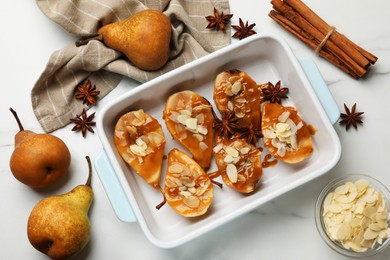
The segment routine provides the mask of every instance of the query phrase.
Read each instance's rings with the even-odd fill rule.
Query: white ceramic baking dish
[[[320,86],[318,95],[323,98],[322,105],[301,66],[286,43],[274,34],[258,34],[226,47],[139,86],[107,104],[98,114],[97,128],[105,153],[96,160],[95,164],[100,178],[119,218],[124,221],[133,221],[133,213],[148,239],[157,246],[166,248],[178,246],[256,208],[264,203],[325,173],[335,166],[341,155],[341,146],[337,135],[332,125],[338,118],[339,112],[325,86]],[[227,69],[238,69],[246,72],[258,83],[282,81],[282,85],[289,88],[288,99],[282,104],[295,106],[304,120],[315,127],[317,131],[313,138],[315,152],[309,160],[296,165],[287,165],[280,162],[274,167],[264,169],[260,188],[250,195],[244,195],[230,189],[225,185],[223,189],[214,188],[214,201],[205,216],[189,219],[176,214],[167,204],[158,211],[155,207],[162,199],[161,194],[148,185],[128,167],[117,152],[113,140],[115,123],[122,114],[132,110],[143,109],[157,119],[163,127],[167,142],[165,150],[166,155],[173,147],[178,147],[185,151],[169,134],[162,119],[162,113],[168,96],[180,90],[190,89],[205,97],[213,104],[213,84],[217,73]],[[166,161],[163,162],[163,179],[165,175]],[[214,162],[209,172],[217,170]],[[307,67],[308,76],[313,75]],[[329,108],[326,112],[323,105]]]

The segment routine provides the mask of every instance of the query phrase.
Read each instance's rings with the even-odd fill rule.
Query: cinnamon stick
[[[311,48],[311,49],[315,50],[318,46],[319,42],[286,18],[284,16],[273,10],[270,10],[269,16],[280,25]],[[348,69],[345,64],[336,57],[330,53],[320,50],[319,54],[326,59],[346,73],[353,77],[353,78],[358,79],[359,77]]]
[[[360,47],[329,25],[300,0],[270,0],[275,10],[271,10],[269,16],[284,28],[317,52],[323,57],[350,75],[355,78],[359,78],[365,75],[369,66],[377,61],[377,57]]]
[[[355,48],[355,44],[343,35],[336,31],[330,36],[329,40],[333,42],[342,50],[352,59],[362,67],[366,69],[371,65],[371,61],[366,58],[359,50]],[[315,13],[306,5],[302,1],[298,0],[283,0],[290,6],[306,19],[310,23],[322,33],[325,34],[332,30],[332,26],[328,24]],[[366,51],[362,52],[366,54]]]
[[[315,27],[311,24],[304,18],[281,0],[270,0],[273,5],[274,9],[281,13],[288,19],[293,22],[299,27],[303,30],[312,35],[317,40],[321,42],[326,35],[322,33]],[[366,70],[359,65],[337,46],[331,41],[327,41],[324,45],[332,54],[341,60],[345,62],[346,66],[348,66],[351,71],[361,77],[366,73]]]

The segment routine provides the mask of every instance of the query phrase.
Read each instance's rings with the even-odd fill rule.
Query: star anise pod
[[[81,129],[82,135],[84,138],[86,135],[87,130],[90,132],[94,133],[94,131],[91,126],[95,125],[97,123],[91,120],[95,117],[95,112],[88,116],[87,115],[85,108],[84,108],[81,115],[74,118],[70,119],[70,121],[76,124],[72,129],[72,131],[80,131]]]
[[[208,22],[209,20],[209,23],[206,28],[211,29],[221,30],[225,32],[225,28],[226,26],[229,22],[233,15],[234,14],[224,14],[222,11],[221,15],[215,7],[214,9],[214,16],[207,16],[205,17]]]
[[[264,99],[269,101],[272,103],[276,103],[281,104],[282,98],[287,98],[287,94],[289,90],[288,88],[281,88],[281,81],[279,80],[276,84],[275,86],[270,82],[264,87],[262,89],[264,95]]]
[[[358,123],[363,125],[363,121],[361,119],[361,115],[365,113],[363,112],[356,112],[356,103],[352,106],[351,111],[344,103],[344,108],[346,113],[340,113],[340,115],[341,119],[339,123],[346,126],[346,130],[348,131],[351,125],[354,126],[355,129],[357,129]]]
[[[219,119],[214,113],[214,120],[213,127],[216,131],[217,135],[226,138],[230,138],[234,133],[239,132],[240,128],[240,127],[237,122],[237,121],[241,119],[236,117],[234,111],[222,111],[221,113],[222,119]]]
[[[100,93],[100,91],[96,90],[96,86],[95,85],[93,86],[91,85],[91,81],[88,79],[85,84],[86,85],[79,84],[77,87],[78,91],[75,95],[75,98],[84,100],[83,101],[83,104],[87,103],[92,105],[96,105],[96,99],[97,97]]]
[[[250,123],[249,127],[245,128],[242,129],[242,132],[239,138],[245,138],[247,142],[254,145],[254,147],[257,143],[258,139],[262,137],[262,132],[260,128],[255,128],[252,123],[251,125]]]
[[[239,25],[235,25],[231,26],[237,31],[233,34],[232,38],[237,38],[240,40],[250,36],[257,33],[252,29],[257,25],[255,23],[248,25],[248,20],[245,25],[241,18],[239,18]]]

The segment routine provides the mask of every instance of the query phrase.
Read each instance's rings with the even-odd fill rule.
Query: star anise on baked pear
[[[236,118],[234,111],[222,111],[221,114],[222,118],[220,120],[215,114],[214,117],[214,121],[213,128],[215,129],[218,136],[226,138],[229,138],[236,133],[240,131],[240,127],[238,123],[237,122],[241,119],[237,117]]]
[[[242,133],[240,134],[239,138],[243,138],[246,139],[247,143],[251,144],[255,146],[256,145],[258,140],[263,136],[262,133],[261,128],[257,128],[252,125],[254,124],[250,124],[249,127],[245,128],[242,129]]]
[[[264,96],[264,100],[268,101],[272,103],[276,103],[281,104],[282,99],[287,98],[287,94],[289,90],[288,88],[281,88],[281,82],[280,80],[274,85],[270,82],[263,87],[262,89]]]

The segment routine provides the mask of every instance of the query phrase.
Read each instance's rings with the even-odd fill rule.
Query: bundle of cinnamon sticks
[[[378,58],[372,54],[357,45],[336,30],[335,27],[329,25],[300,0],[270,0],[274,10],[270,11],[269,16],[284,28],[317,52],[320,55],[356,79],[363,77],[367,72],[370,65],[375,63]]]

